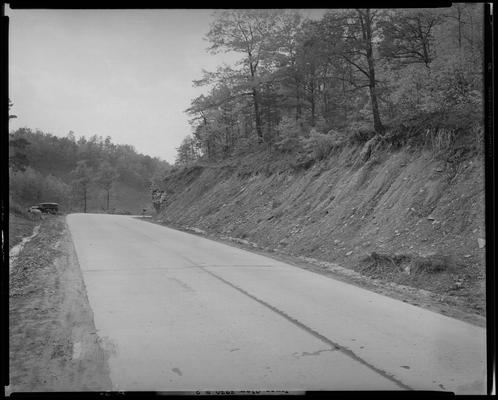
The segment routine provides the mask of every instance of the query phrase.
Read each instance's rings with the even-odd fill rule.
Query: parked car
[[[43,213],[57,214],[59,210],[59,204],[57,203],[39,203],[36,207]]]

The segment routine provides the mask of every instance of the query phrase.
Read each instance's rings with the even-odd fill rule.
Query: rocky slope
[[[170,173],[152,197],[159,217],[164,223],[193,228],[254,243],[260,248],[337,263],[373,278],[429,290],[452,298],[457,306],[480,315],[485,314],[485,237],[484,214],[484,169],[482,155],[477,151],[468,151],[469,145],[456,145],[439,152],[428,148],[371,147],[368,143],[364,145],[349,145],[336,148],[323,161],[301,162],[294,156],[257,153],[215,165],[199,164]]]

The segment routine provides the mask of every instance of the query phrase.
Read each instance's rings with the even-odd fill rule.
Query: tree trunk
[[[224,149],[225,155],[228,155],[230,150],[230,137],[229,128],[227,125],[225,128],[225,151]]]
[[[324,119],[328,119],[329,113],[329,104],[327,91],[325,85],[322,92],[323,110],[323,116],[326,118]]]
[[[374,121],[374,127],[375,131],[382,134],[384,130],[380,117],[380,114],[378,108],[377,96],[376,94],[375,85],[371,84],[369,87],[372,106],[372,109]]]
[[[87,191],[85,188],[83,192],[84,198],[84,213],[88,212],[87,211]]]
[[[263,139],[263,134],[261,124],[261,119],[259,105],[259,98],[258,91],[254,85],[252,89],[252,94],[254,107],[256,127],[258,138],[259,143],[261,143]],[[248,51],[250,72],[253,85],[256,76],[256,72],[257,64],[253,64],[253,60],[251,52]]]
[[[271,141],[271,113],[272,115],[271,108],[271,95],[269,95],[266,104],[266,120],[267,118],[266,125],[267,129],[266,130],[266,140],[269,144]],[[268,93],[270,93],[270,89],[268,87]]]
[[[300,119],[301,115],[301,103],[299,91],[299,81],[296,77],[295,81],[296,83],[296,121]]]
[[[373,55],[372,42],[372,30],[370,14],[370,9],[367,9],[364,23],[360,12],[360,19],[362,23],[363,35],[365,42],[366,48],[366,52],[369,74],[369,89],[374,122],[374,128],[377,133],[384,134],[384,128],[381,121],[378,105],[377,95],[376,90],[375,71]]]
[[[347,99],[346,95],[345,78],[345,73],[343,76],[342,85],[343,103],[343,109],[344,113],[343,116],[344,120],[344,124],[345,126],[347,125],[348,115],[347,103],[346,99]],[[351,66],[349,63],[348,67],[351,68]]]
[[[418,17],[417,21],[418,27],[418,35],[420,39],[422,45],[423,55],[423,60],[427,69],[431,67],[429,65],[431,61],[429,54],[429,40],[428,36],[429,35],[425,36],[424,35],[420,19]]]
[[[110,195],[110,191],[108,188],[107,193],[107,211],[109,211],[109,201]]]
[[[474,60],[475,60],[474,53],[474,39],[473,41],[474,35],[474,26],[472,14],[469,15],[470,25],[470,38],[469,42],[471,47],[471,59]]]
[[[256,89],[254,88],[252,93],[254,106],[255,116],[256,129],[258,137],[260,142],[262,141],[263,135],[261,124],[261,120],[259,104],[258,94]]]
[[[312,81],[311,84],[311,126],[314,127],[315,127],[315,93],[314,81]]]

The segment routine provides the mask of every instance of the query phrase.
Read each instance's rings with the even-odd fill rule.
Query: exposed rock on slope
[[[370,276],[458,297],[467,308],[482,315],[485,309],[485,248],[479,240],[485,238],[484,221],[484,190],[483,161],[478,155],[451,153],[434,156],[432,152],[402,150],[395,152],[379,151],[372,142],[362,147],[342,147],[324,161],[309,166],[297,163],[293,157],[275,159],[263,154],[252,155],[236,162],[213,165],[198,165],[178,171],[167,176],[161,189],[164,195],[159,207],[160,217],[167,223],[193,227],[209,232],[243,239],[256,243],[262,248],[282,250],[290,254],[311,257],[321,260],[335,262]]]

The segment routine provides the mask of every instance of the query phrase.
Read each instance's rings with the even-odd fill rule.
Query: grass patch
[[[415,256],[404,254],[397,254],[395,255],[374,252],[362,258],[359,263],[358,269],[362,274],[374,277],[390,279],[394,275],[401,273],[408,275],[432,275],[444,273],[451,273],[455,271],[455,264],[453,260],[450,256],[439,254],[433,254],[425,256]]]
[[[411,272],[419,274],[436,274],[444,272],[454,272],[454,263],[451,257],[443,255],[436,254],[424,257],[415,257],[412,261]]]
[[[373,252],[360,260],[359,267],[361,273],[368,275],[376,275],[391,274],[394,272],[398,272],[402,271],[402,264],[403,264],[410,260],[410,257],[405,255],[392,255]]]

